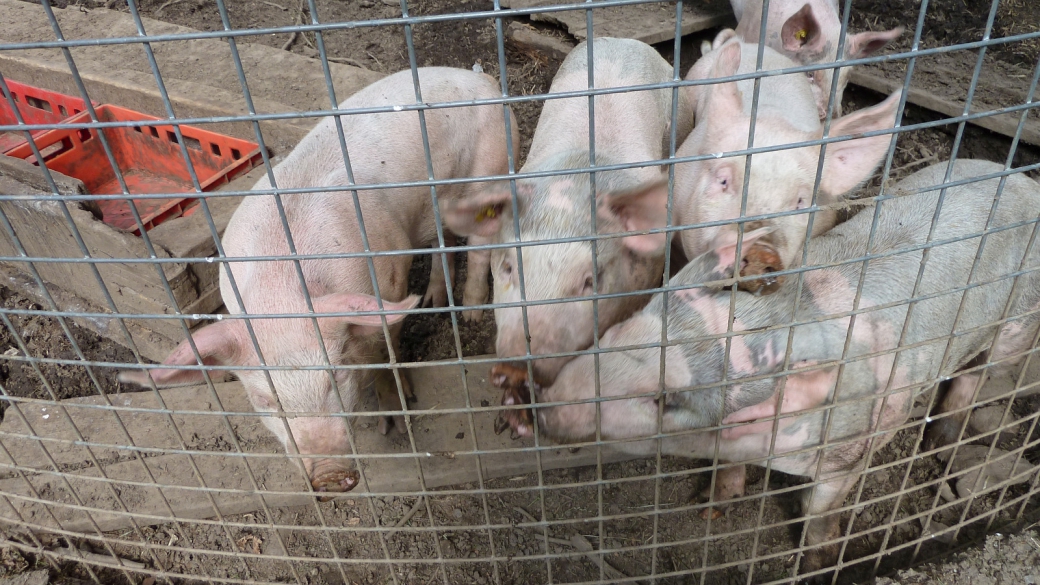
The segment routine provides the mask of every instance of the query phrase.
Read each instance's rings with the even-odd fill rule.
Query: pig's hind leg
[[[805,543],[806,549],[799,570],[799,574],[811,573],[837,564],[841,542],[827,542],[838,539],[841,535],[841,514],[836,512],[827,514],[832,510],[841,507],[862,472],[862,465],[857,465],[855,468],[833,474],[825,474],[817,484],[804,492],[802,498],[803,514],[810,516],[805,525]],[[810,578],[809,583],[831,583],[831,576],[828,572]]]
[[[405,407],[401,402],[396,379],[392,369],[381,369],[376,372],[375,385],[378,407],[380,411],[396,411],[402,414],[381,416],[377,427],[381,434],[387,434],[391,426],[395,426],[399,433],[405,433],[407,429],[404,416]],[[414,398],[409,376],[409,369],[398,369],[402,392],[406,401]],[[391,342],[396,356],[401,356],[400,345],[401,324],[397,323],[390,328]],[[384,349],[383,358],[387,357]]]
[[[694,499],[700,503],[711,502],[714,506],[705,508],[700,512],[703,519],[717,519],[724,515],[728,507],[728,500],[745,495],[746,465],[732,465],[716,469],[715,482],[713,492],[710,485],[705,487]]]
[[[979,391],[988,378],[991,367],[1002,368],[1014,367],[1025,358],[1022,354],[1030,349],[1040,318],[1031,311],[1029,315],[1023,318],[1011,320],[1005,323],[989,351],[982,354],[971,361],[965,368],[969,369],[990,363],[994,365],[959,376],[952,380],[950,387],[943,398],[939,411],[943,416],[933,423],[929,429],[926,444],[930,450],[952,444],[963,438],[963,434]],[[1034,310],[1040,308],[1040,304],[1030,308]]]
[[[379,411],[397,411],[403,413],[404,409],[400,401],[396,380],[391,370],[380,370],[376,376],[375,385],[378,407]],[[387,434],[393,425],[400,434],[407,431],[403,414],[381,416],[378,423],[378,429],[381,434]],[[409,380],[405,370],[399,370],[402,387],[406,400],[414,398]]]
[[[471,250],[467,252],[467,275],[463,298],[463,305],[468,307],[483,304],[488,298],[488,274],[490,270],[490,250],[484,249],[482,250]],[[463,318],[470,322],[479,322],[482,316],[482,311],[478,309],[463,311]],[[490,243],[490,239],[475,235],[471,235],[468,240],[468,245],[484,245]]]
[[[448,305],[448,295],[443,263],[447,261],[448,269],[448,276],[453,286],[455,281],[455,265],[453,252],[431,253],[431,269],[429,283],[422,302],[422,307],[444,307]],[[445,230],[444,235],[445,248],[454,247],[456,237]]]

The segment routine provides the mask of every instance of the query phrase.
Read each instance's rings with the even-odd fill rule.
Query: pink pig
[[[697,125],[676,153],[680,157],[715,155],[708,159],[676,164],[674,224],[681,225],[712,224],[680,232],[686,258],[693,258],[708,251],[722,235],[736,236],[737,223],[723,223],[741,218],[747,156],[721,157],[722,152],[746,150],[752,121],[751,111],[754,79],[688,87],[696,106]],[[812,203],[821,146],[804,146],[752,154],[744,217],[790,212],[808,208]],[[803,75],[791,74],[761,78],[753,147],[760,148],[821,139],[824,132],[813,105],[810,84]],[[826,148],[816,204],[833,204],[868,179],[883,159],[891,140],[889,134],[830,143]],[[725,77],[754,71],[759,47],[733,39],[701,58],[686,75],[688,80]],[[784,268],[797,265],[809,223],[810,213],[804,212],[748,222],[744,227],[749,231],[761,226],[774,228],[761,241],[774,247]],[[900,95],[898,91],[880,104],[836,119],[830,124],[830,138],[893,128]],[[764,46],[763,70],[775,70],[793,66],[792,60]],[[826,209],[815,214],[811,235],[819,234],[835,224],[835,212]]]
[[[538,430],[560,442],[615,441],[617,449],[653,456],[659,440],[664,454],[754,464],[817,480],[803,497],[804,512],[812,516],[807,525],[804,572],[815,572],[834,563],[839,549],[840,508],[866,466],[869,454],[885,445],[909,416],[915,395],[956,374],[978,356],[1010,368],[1028,352],[1040,323],[1040,248],[1030,244],[1040,206],[1040,184],[1022,174],[947,187],[939,212],[940,191],[948,163],[940,163],[911,175],[891,190],[898,196],[877,204],[880,210],[867,209],[809,243],[807,266],[802,287],[792,278],[770,296],[728,290],[736,258],[734,237],[693,260],[668,282],[675,292],[655,295],[643,311],[609,329],[601,339],[599,356],[582,355],[567,363],[550,387],[534,387]],[[950,180],[960,182],[1001,172],[1004,166],[985,161],[957,160]],[[979,373],[957,378],[944,410],[970,404]],[[743,494],[743,466],[720,468],[718,480],[735,495]],[[963,413],[936,427],[940,443],[958,439]],[[525,411],[511,410],[505,416],[519,435],[534,431]],[[765,227],[745,234],[744,249],[769,232]],[[509,388],[503,404],[518,404],[524,393]],[[491,372],[496,383],[517,385],[517,380]],[[930,251],[919,279],[926,244]],[[934,217],[937,231],[928,234]]]
[[[229,222],[222,241],[228,258],[274,256],[286,259],[229,262],[243,305],[239,304],[225,268],[221,265],[221,294],[230,313],[297,315],[291,318],[262,318],[249,320],[262,356],[258,356],[244,319],[225,319],[192,335],[203,365],[233,366],[257,412],[286,412],[287,417],[271,416],[261,419],[291,453],[296,447],[315,491],[340,492],[354,488],[359,475],[342,455],[350,454],[346,414],[356,410],[360,393],[371,384],[373,370],[338,367],[378,362],[387,349],[381,315],[318,316],[319,340],[305,299],[311,297],[315,313],[371,312],[380,309],[365,257],[305,259],[298,262],[304,282],[300,282],[274,195],[246,197]],[[297,255],[355,254],[364,251],[348,178],[334,117],[327,117],[315,127],[273,172],[278,188],[336,187],[334,191],[280,195]],[[501,104],[426,110],[425,118],[435,179],[499,175],[508,172],[504,112]],[[425,181],[429,177],[417,111],[405,111],[341,116],[343,132],[356,185]],[[369,246],[372,251],[410,250],[438,244],[430,188],[420,186],[358,191]],[[483,74],[452,68],[419,68],[418,74],[423,100],[428,103],[496,98],[501,94],[496,80]],[[406,294],[412,255],[385,255],[372,258],[383,310],[400,311],[415,307],[420,298]],[[411,71],[404,71],[385,78],[356,93],[338,106],[342,110],[415,104]],[[158,385],[202,382],[203,370],[160,368],[121,373],[120,380],[147,386],[150,378]],[[427,301],[439,305],[445,302],[443,267],[434,261]],[[186,340],[164,361],[163,366],[194,366],[199,363]],[[437,186],[441,202],[487,188],[481,183]],[[403,314],[385,315],[395,353]],[[381,410],[402,410],[396,390],[379,398]],[[470,266],[470,279],[486,280],[486,267]],[[271,189],[267,177],[259,180],[253,189]],[[335,370],[295,368],[327,365],[326,354]],[[378,426],[385,434],[390,422],[384,417]],[[282,369],[244,369],[264,364]],[[410,394],[406,376],[402,376],[404,395]],[[403,416],[396,416],[396,425],[404,432]],[[466,297],[474,305],[485,299]]]
[[[836,0],[775,0],[770,2],[766,23],[765,43],[769,47],[792,59],[800,65],[836,63],[841,26]],[[713,44],[716,48],[734,35],[747,43],[760,43],[763,15],[763,0],[730,0],[739,24],[735,30],[725,30],[717,36]],[[873,54],[901,35],[903,26],[887,31],[846,34],[843,60],[861,59]],[[833,77],[833,68],[807,71],[820,120],[826,117]],[[851,69],[846,67],[839,69],[834,104],[834,116],[841,115],[841,102]]]

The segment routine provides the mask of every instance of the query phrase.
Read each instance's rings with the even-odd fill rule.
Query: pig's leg
[[[392,369],[378,370],[375,384],[378,404],[381,411],[403,411],[404,407],[401,403],[396,381]],[[378,429],[381,434],[387,434],[392,423],[400,434],[407,431],[403,414],[379,417]],[[409,369],[399,369],[402,390],[406,400],[414,398],[408,375]],[[396,356],[400,356],[400,337],[401,325],[397,324],[390,327],[390,331],[392,342]]]
[[[952,444],[957,441],[961,434],[962,429],[971,411],[968,407],[975,401],[975,390],[986,374],[984,370],[959,376],[953,380],[940,406],[940,413],[958,412],[944,416],[933,424],[928,432],[927,448],[932,449]]]
[[[375,385],[379,411],[403,411],[403,407],[400,401],[396,382],[392,370],[381,370],[377,375]],[[378,429],[381,434],[387,434],[391,426],[395,426],[399,433],[407,432],[403,414],[401,415],[388,415],[380,417],[378,424]],[[413,398],[413,395],[408,377],[404,368],[399,370],[402,386],[406,399]]]
[[[431,269],[430,280],[422,303],[422,307],[442,307],[447,306],[447,289],[443,267],[443,262],[447,261],[449,270],[449,277],[453,286],[455,281],[454,252],[445,253],[435,253],[431,255]],[[445,230],[444,235],[445,248],[455,246],[455,236]]]
[[[483,304],[486,300],[488,295],[488,274],[490,270],[490,250],[470,250],[467,254],[467,277],[464,290],[463,301],[463,306],[471,306]],[[471,322],[478,322],[482,316],[482,310],[469,310],[462,313],[465,320]],[[468,245],[482,245],[490,243],[490,239],[474,235],[471,235],[468,240]]]
[[[862,471],[862,464],[853,469],[831,474],[831,479],[822,478],[820,483],[803,493],[803,514],[810,516],[818,516],[808,520],[805,530],[805,544],[807,549],[802,560],[799,572],[803,574],[813,572],[836,564],[841,546],[840,542],[826,543],[840,537],[841,529],[841,513],[827,513],[843,504]],[[816,581],[831,583],[830,576],[826,573],[812,578]]]
[[[703,509],[701,513],[702,518],[706,519],[710,518],[717,519],[723,515],[723,509],[728,505],[726,501],[745,495],[746,468],[745,464],[721,468],[717,470],[715,479],[714,492],[710,492],[710,486],[704,488],[699,495],[699,501],[704,502],[712,502],[714,506]]]

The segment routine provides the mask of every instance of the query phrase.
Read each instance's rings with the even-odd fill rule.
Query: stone
[[[49,582],[49,574],[47,570],[36,570],[38,571],[27,572],[12,576],[0,579],[0,585],[47,585]]]
[[[519,46],[537,51],[551,58],[561,60],[568,55],[574,45],[557,38],[539,32],[535,28],[516,22],[512,22],[507,29],[510,39]]]

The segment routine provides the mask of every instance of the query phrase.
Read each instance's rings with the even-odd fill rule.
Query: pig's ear
[[[204,365],[234,365],[243,363],[242,354],[246,343],[245,328],[242,320],[227,320],[201,328],[191,336]],[[149,377],[159,386],[194,383],[201,383],[205,380],[202,369],[173,369],[158,368],[149,370],[134,370],[121,372],[118,376],[118,382],[137,385],[145,387],[149,385]],[[161,365],[169,366],[199,366],[188,340],[186,340],[177,346]]]
[[[849,35],[846,44],[846,59],[855,59],[864,58],[876,52],[900,36],[904,31],[904,27],[901,26],[891,30],[880,32],[865,32]]]
[[[850,191],[869,178],[884,156],[891,140],[891,135],[884,134],[870,137],[827,144],[820,189],[831,199],[835,199]],[[895,125],[896,114],[902,91],[897,91],[880,104],[873,107],[857,111],[837,119],[831,124],[830,135],[835,137],[889,129]]]
[[[376,297],[370,295],[354,293],[337,293],[314,298],[313,305],[316,313],[376,312],[380,310]],[[382,320],[380,315],[352,315],[336,317],[319,317],[319,323],[324,335],[326,331],[346,325],[352,335],[361,336],[373,335],[382,332]],[[418,304],[420,297],[412,294],[401,302],[382,301],[383,311],[399,311],[412,309]],[[387,326],[392,325],[404,319],[404,314],[387,314],[386,318]]]
[[[502,226],[503,218],[511,216],[511,191],[508,184],[498,184],[481,193],[457,199],[440,200],[440,208],[442,219],[449,229],[458,235],[465,236],[475,235],[485,237],[491,237],[497,234]],[[526,186],[517,184],[518,197],[528,190]]]
[[[823,50],[824,40],[819,23],[813,12],[811,5],[807,2],[801,9],[786,20],[781,29],[781,39],[782,45],[785,50],[793,53],[810,55],[819,53]]]
[[[730,230],[725,230],[715,239],[713,247],[718,259],[717,272],[730,272],[735,264],[738,235],[736,231]],[[757,240],[773,232],[774,227],[765,227],[744,233],[741,246],[742,254],[746,253],[752,244]]]
[[[701,96],[706,90],[710,92],[706,105],[707,111],[704,118],[710,122],[729,124],[731,120],[741,117],[743,112],[743,101],[736,83],[732,81],[698,88]],[[711,78],[723,78],[735,75],[739,68],[741,56],[741,45],[737,42],[731,42],[718,50],[718,55],[711,74]]]
[[[710,44],[711,50],[715,50],[719,48],[731,39],[737,36],[736,30],[727,27],[719,32]]]
[[[666,178],[628,191],[600,194],[598,198],[598,212],[600,216],[613,216],[621,225],[624,232],[637,232],[663,228],[667,225],[668,184]],[[659,233],[633,235],[622,238],[624,245],[636,253],[647,255],[659,254],[663,249],[667,240],[666,233]]]

